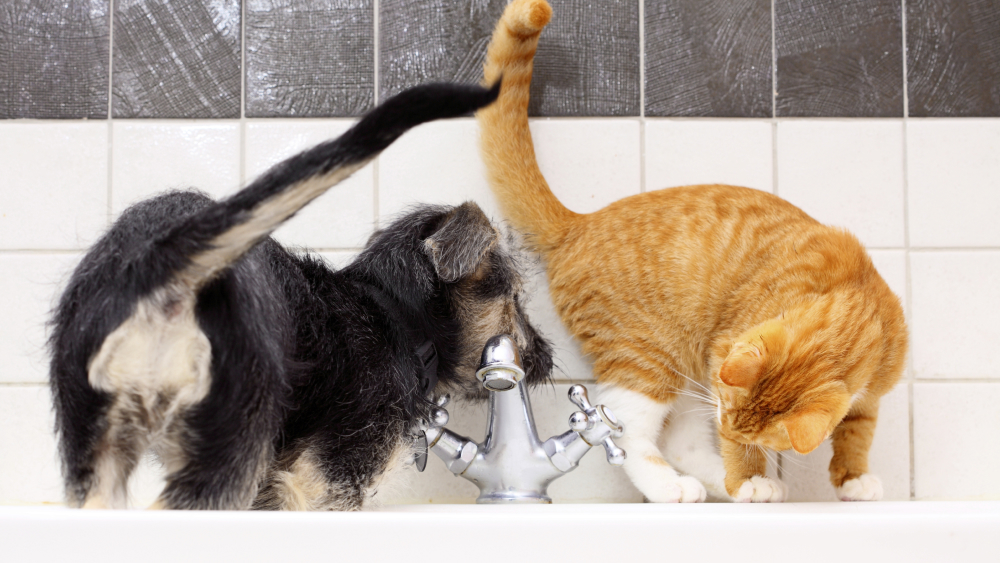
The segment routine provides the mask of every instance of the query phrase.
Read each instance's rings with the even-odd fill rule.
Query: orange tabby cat
[[[546,259],[551,297],[560,316],[593,361],[601,398],[627,425],[621,445],[629,454],[624,468],[635,485],[652,501],[702,501],[707,493],[699,480],[678,474],[663,457],[656,443],[677,396],[689,393],[686,376],[704,389],[717,417],[719,467],[698,468],[709,489],[741,501],[781,501],[786,493],[782,484],[765,476],[766,449],[810,452],[832,434],[834,453],[830,466],[831,480],[843,500],[875,500],[881,497],[881,483],[866,472],[880,399],[901,377],[908,343],[903,310],[854,235],[823,225],[774,195],[751,189],[719,185],[688,186],[645,193],[622,199],[593,214],[576,214],[563,206],[550,190],[536,163],[527,117],[532,62],[540,33],[552,14],[543,0],[515,0],[506,10],[495,31],[485,65],[485,83],[504,77],[500,100],[477,115],[482,129],[482,150],[492,186],[507,217]]]

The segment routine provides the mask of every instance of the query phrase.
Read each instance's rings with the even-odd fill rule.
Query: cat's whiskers
[[[697,389],[685,388],[680,388],[672,386],[669,386],[674,394],[689,396],[701,400],[701,401],[717,407],[718,405],[718,398],[709,391],[708,394]]]
[[[770,465],[777,469],[778,466],[778,460],[775,452],[764,446],[756,444],[753,445],[758,451],[767,461],[768,465]]]
[[[676,374],[686,379],[699,387],[706,393],[709,395],[712,395],[712,390],[700,382],[689,376],[682,373],[676,369],[671,366],[666,366]]]
[[[716,399],[710,396],[706,396],[697,392],[690,390],[676,390],[672,391],[676,394],[681,395],[689,396],[698,399],[703,402],[713,405],[716,405]]]
[[[713,420],[716,416],[716,411],[714,408],[700,407],[696,407],[677,414],[680,415],[685,415],[695,413],[701,420],[706,421]]]

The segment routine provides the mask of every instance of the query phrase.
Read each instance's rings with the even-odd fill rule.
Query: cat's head
[[[714,392],[718,400],[717,413],[720,434],[739,443],[760,445],[777,451],[792,449],[801,454],[810,452],[829,436],[851,407],[852,396],[843,380],[845,366],[839,363],[843,358],[819,335],[802,333],[782,319],[772,319],[753,328],[735,340],[714,379]]]

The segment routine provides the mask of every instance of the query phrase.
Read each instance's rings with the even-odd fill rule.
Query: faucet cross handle
[[[569,390],[569,400],[582,410],[573,413],[570,418],[570,428],[580,434],[587,444],[594,446],[600,443],[605,447],[608,463],[617,466],[623,465],[627,454],[613,442],[612,438],[617,438],[622,436],[624,432],[624,425],[618,421],[611,409],[603,405],[592,406],[589,400],[586,388],[581,385],[572,385]]]
[[[421,473],[426,467],[428,453],[441,437],[443,427],[449,422],[449,414],[445,408],[450,399],[450,395],[445,394],[433,399],[435,406],[429,410],[428,418],[419,420],[414,431],[414,456],[405,464],[415,465]]]

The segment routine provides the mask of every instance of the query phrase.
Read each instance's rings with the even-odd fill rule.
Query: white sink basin
[[[326,561],[463,562],[604,561],[610,563],[635,561],[724,562],[756,560],[852,563],[856,561],[903,562],[1000,561],[1000,502],[887,502],[879,503],[817,503],[766,505],[703,504],[697,505],[608,504],[529,506],[430,505],[389,506],[378,511],[355,513],[300,513],[85,511],[54,507],[0,507],[0,559],[7,561],[129,561],[185,563],[189,561]]]

